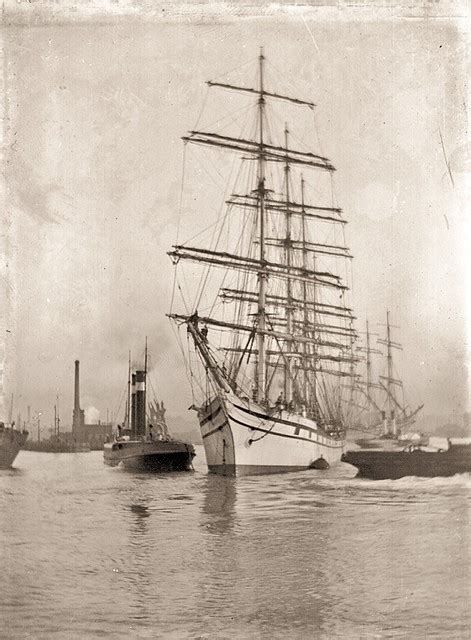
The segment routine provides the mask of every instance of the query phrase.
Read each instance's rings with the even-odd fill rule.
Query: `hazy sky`
[[[466,321],[466,180],[470,164],[466,139],[465,36],[460,19],[407,19],[391,12],[373,21],[360,11],[273,10],[270,15],[214,15],[208,10],[171,19],[146,14],[103,20],[45,20],[6,27],[5,80],[7,84],[7,212],[4,239],[10,280],[9,309],[4,318],[7,342],[6,397],[15,392],[15,414],[29,405],[50,417],[56,394],[60,395],[64,424],[71,420],[74,358],[80,359],[82,370],[82,406],[99,408],[103,420],[107,410],[116,411],[126,381],[128,349],[139,356],[147,334],[156,369],[152,383],[169,406],[170,419],[192,420],[186,409],[192,401],[180,353],[165,312],[169,311],[173,272],[166,252],[175,240],[182,164],[182,136],[195,125],[206,92],[204,82],[257,57],[260,44],[282,75],[317,103],[317,120],[323,151],[336,165],[337,198],[348,220],[348,242],[354,255],[354,308],[360,322],[382,323],[388,306],[405,348],[402,370],[412,396],[432,413],[462,412],[467,406]],[[454,185],[448,172],[440,138],[441,131]]]

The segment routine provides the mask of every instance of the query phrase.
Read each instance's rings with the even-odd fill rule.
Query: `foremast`
[[[378,382],[374,382],[373,378],[372,355],[375,354],[382,355],[381,351],[372,347],[371,344],[371,334],[369,326],[369,322],[367,319],[366,323],[365,342],[365,346],[357,347],[357,351],[365,353],[366,373],[366,377],[365,381],[360,380],[356,380],[354,386],[355,387],[360,390],[366,400],[366,406],[361,407],[363,411],[366,410],[372,409],[380,414],[382,411],[378,403],[375,398],[375,390],[382,389],[384,388]]]
[[[264,117],[265,107],[264,84],[264,57],[262,48],[259,57],[259,96],[258,100],[259,112],[259,143],[258,166],[258,183],[259,223],[259,236],[260,252],[259,257],[261,269],[258,273],[258,305],[257,312],[258,328],[257,339],[258,351],[255,362],[255,380],[256,384],[253,395],[256,400],[263,403],[266,399],[266,355],[265,351],[266,341],[265,337],[266,323],[266,294],[268,273],[263,269],[266,261],[265,232],[265,164],[264,133]]]

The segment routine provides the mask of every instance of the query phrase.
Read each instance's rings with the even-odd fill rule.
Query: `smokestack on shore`
[[[80,379],[79,364],[79,360],[75,360],[75,369],[74,392],[74,406],[73,413],[72,430],[75,434],[79,430],[84,426],[84,411],[80,407]]]
[[[79,360],[75,360],[75,375],[74,402],[74,411],[79,411],[80,409],[80,398],[79,375]]]
[[[145,404],[146,388],[146,371],[136,371],[136,391],[135,395],[136,401],[136,434],[139,436],[144,436],[146,432],[146,408]]]

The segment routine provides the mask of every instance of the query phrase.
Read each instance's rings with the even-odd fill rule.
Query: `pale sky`
[[[165,313],[169,311],[173,273],[166,253],[176,239],[182,160],[181,136],[194,127],[206,92],[205,82],[257,58],[260,45],[286,80],[314,101],[322,150],[336,165],[337,198],[349,222],[347,236],[354,258],[353,302],[359,330],[367,316],[372,326],[383,321],[388,306],[405,349],[401,369],[413,403],[425,402],[427,413],[461,413],[467,408],[466,335],[466,192],[470,158],[466,140],[465,36],[459,19],[407,19],[393,14],[373,21],[356,12],[272,11],[272,15],[188,15],[170,20],[154,16],[75,22],[13,24],[6,28],[7,135],[7,207],[5,244],[11,288],[9,314],[4,317],[7,345],[5,405],[15,393],[14,416],[28,405],[49,417],[58,393],[65,425],[71,421],[74,359],[81,359],[82,407],[97,407],[102,419],[117,408],[126,381],[128,349],[140,356],[147,334],[155,368],[151,382],[169,407],[169,422],[192,422],[191,397],[181,355]],[[445,163],[449,161],[454,185]]]

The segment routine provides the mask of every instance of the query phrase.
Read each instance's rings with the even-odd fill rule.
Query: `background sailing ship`
[[[224,195],[225,206],[208,230],[184,244],[178,243],[169,254],[175,264],[191,262],[199,266],[200,280],[186,287],[196,291],[196,296],[185,295],[187,272],[177,274],[177,287],[183,295],[185,313],[172,311],[169,316],[191,336],[189,368],[209,470],[224,474],[267,473],[314,467],[324,468],[341,460],[348,417],[345,402],[345,380],[355,376],[354,318],[348,296],[351,255],[344,236],[345,219],[335,201],[333,185],[334,166],[326,157],[310,147],[314,139],[302,125],[307,115],[312,130],[314,103],[274,91],[266,79],[267,65],[262,51],[258,60],[256,87],[209,81],[210,90],[230,92],[230,105],[235,93],[250,101],[236,112],[247,116],[235,130],[233,112],[215,123],[217,131],[195,129],[183,138],[185,145],[208,147],[214,154],[211,161],[223,167],[227,151],[241,160],[235,180],[230,181],[230,191]],[[203,213],[193,209],[190,215],[199,217]]]
[[[391,325],[389,310],[386,314],[385,337],[377,337],[377,344],[382,345],[386,350],[385,354],[379,349],[372,346],[372,335],[367,321],[366,328],[364,346],[357,347],[357,351],[361,352],[364,356],[365,369],[364,376],[359,375],[353,379],[351,404],[352,412],[357,414],[355,427],[371,437],[378,436],[391,439],[407,435],[424,405],[422,403],[413,409],[409,405],[403,382],[400,378],[395,365],[393,355],[393,350],[402,350],[402,345],[392,338],[392,328],[398,328]],[[381,357],[385,363],[384,370],[380,373],[381,369],[373,366],[373,360],[375,356]]]

